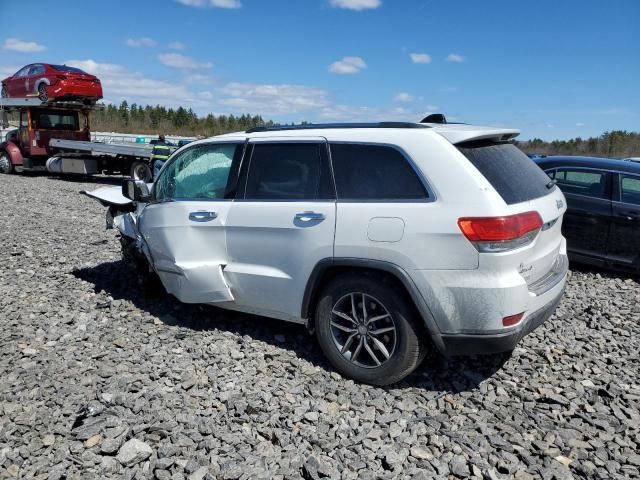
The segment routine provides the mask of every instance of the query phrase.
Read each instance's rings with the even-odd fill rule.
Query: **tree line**
[[[613,130],[596,137],[583,138],[579,137],[567,140],[561,140],[547,141],[537,138],[528,141],[516,142],[517,146],[527,153],[547,155],[576,155],[606,157],[620,158],[635,157],[640,157],[640,132],[630,132],[622,130]]]
[[[127,101],[122,101],[119,106],[111,104],[92,112],[91,127],[92,131],[106,131],[122,133],[161,134],[184,136],[197,136],[201,135],[207,137],[237,131],[242,131],[253,127],[274,125],[273,121],[266,121],[259,115],[213,115],[199,116],[190,108],[179,107],[174,109],[158,105],[154,106],[147,105],[143,106],[135,103],[129,105]]]

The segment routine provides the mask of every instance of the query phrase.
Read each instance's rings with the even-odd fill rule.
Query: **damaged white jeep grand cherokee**
[[[110,214],[122,235],[123,246],[138,253],[161,280],[167,291],[185,303],[203,303],[309,325],[314,329],[323,352],[338,371],[357,380],[381,386],[402,380],[418,366],[431,345],[448,355],[489,353],[512,350],[521,338],[545,321],[555,310],[564,289],[568,265],[561,223],[566,208],[563,194],[535,164],[508,141],[520,133],[516,130],[449,124],[379,123],[318,125],[256,129],[191,143],[171,155],[152,188],[130,179],[123,186],[123,197],[103,189],[90,194],[110,206]]]

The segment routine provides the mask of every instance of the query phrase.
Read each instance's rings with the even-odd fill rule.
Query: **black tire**
[[[142,180],[146,183],[150,183],[153,179],[153,175],[149,166],[147,163],[140,161],[136,161],[131,165],[130,170],[130,177],[136,180]]]
[[[1,92],[0,94],[2,98],[8,98],[8,92],[5,85],[3,84],[1,88]]]
[[[10,158],[7,152],[2,151],[1,153],[0,151],[0,173],[3,174],[10,174],[14,172],[15,170]]]
[[[39,99],[44,102],[48,101],[49,98],[46,89],[47,85],[44,83],[40,83],[38,86],[37,91]]]
[[[324,289],[317,303],[315,313],[315,326],[320,347],[332,365],[342,374],[360,382],[381,386],[395,383],[403,379],[419,366],[425,356],[428,344],[418,318],[411,303],[404,292],[383,277],[353,274],[340,276],[332,280]],[[358,313],[364,303],[382,313],[387,312],[389,317],[380,321],[388,322],[381,329],[378,322],[373,330],[368,325],[369,333],[358,331],[357,336],[344,355],[341,351],[349,341],[347,337],[341,345],[339,336],[350,337],[353,333],[343,333],[341,329],[337,329],[334,324],[345,321],[344,317],[337,317],[333,312],[334,308],[342,312],[340,305],[354,300],[356,320],[362,324],[364,315]],[[384,346],[389,357],[385,360],[381,349],[377,347],[370,333],[388,330],[391,326],[395,327],[392,332],[375,338],[387,341]],[[363,347],[357,353],[354,341],[361,342],[364,337]],[[374,356],[383,360],[380,365],[371,361]],[[366,352],[367,356],[361,363],[362,352]],[[373,365],[364,365],[367,357]],[[353,324],[353,320],[346,320],[346,325]],[[389,352],[391,343],[394,348]]]

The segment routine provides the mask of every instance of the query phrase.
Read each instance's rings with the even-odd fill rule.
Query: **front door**
[[[617,179],[618,193],[613,204],[612,228],[608,244],[608,259],[612,261],[630,266],[640,267],[640,175],[618,174]]]
[[[236,304],[249,311],[295,321],[300,319],[302,300],[306,284],[315,266],[319,261],[333,256],[336,208],[334,188],[330,172],[326,142],[323,138],[310,137],[303,140],[282,138],[265,141],[255,140],[250,142],[243,166],[238,197],[232,206],[227,221],[227,246],[230,260],[225,273],[234,294]]]
[[[148,256],[167,291],[185,303],[210,303],[230,301],[234,298],[224,278],[224,270],[228,262],[225,226],[233,200],[226,197],[230,175],[242,156],[243,144],[233,143],[218,143],[213,144],[196,145],[183,151],[168,161],[154,185],[151,202],[139,216],[138,229],[143,238]]]
[[[558,169],[553,177],[564,194],[567,201],[567,210],[563,220],[562,231],[567,240],[567,248],[571,253],[596,259],[605,259],[611,221],[611,174],[606,172],[567,167]]]

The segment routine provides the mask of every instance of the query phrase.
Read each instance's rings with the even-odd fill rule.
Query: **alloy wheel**
[[[344,296],[337,301],[331,310],[331,333],[335,346],[343,356],[352,363],[360,367],[369,368],[375,368],[384,364],[393,356],[397,341],[397,329],[393,317],[382,303],[373,296],[359,292],[354,292]]]
[[[46,85],[42,82],[38,87],[38,95],[40,99],[40,100],[44,102],[48,100],[48,94],[46,90]]]

